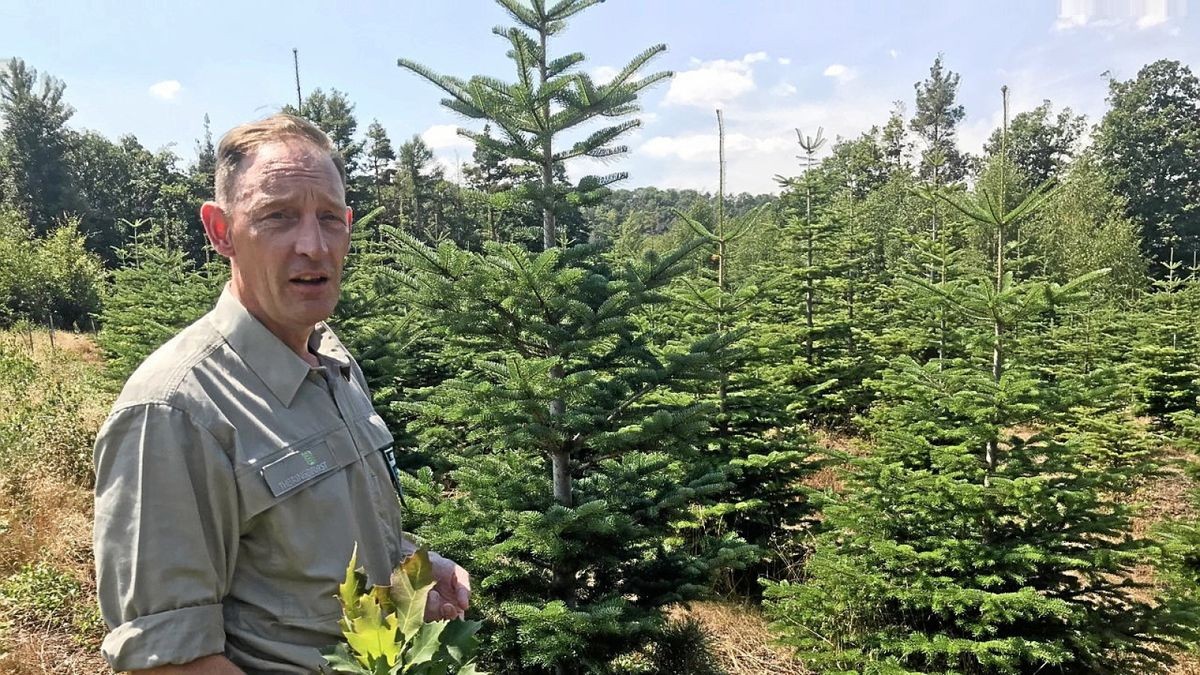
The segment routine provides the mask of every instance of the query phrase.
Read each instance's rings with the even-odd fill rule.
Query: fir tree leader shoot
[[[95,443],[96,515],[94,536],[99,599],[108,632],[101,649],[113,669],[158,673],[314,673],[326,669],[319,649],[339,641],[337,589],[354,546],[372,584],[388,584],[391,572],[416,546],[402,533],[389,431],[373,408],[362,371],[325,322],[338,302],[343,264],[349,248],[352,213],[345,203],[345,167],[325,134],[306,120],[282,114],[231,129],[218,145],[214,200],[203,204],[200,214],[213,249],[230,260],[231,278],[214,309],[157,350],[131,375]],[[453,562],[432,553],[436,584],[427,606],[427,619],[459,617],[469,605],[468,573]]]

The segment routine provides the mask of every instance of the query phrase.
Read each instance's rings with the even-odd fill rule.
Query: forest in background
[[[616,190],[623,173],[569,180],[564,165],[577,157],[620,157],[620,138],[636,126],[638,94],[671,76],[651,69],[661,45],[637,55],[607,83],[592,82],[561,32],[587,1],[502,3],[515,24],[497,32],[516,71],[515,80],[443,75],[414,60],[399,62],[461,116],[477,148],[459,184],[448,180],[418,136],[394,146],[377,122],[360,134],[354,104],[344,92],[313,90],[295,110],[328,132],[350,168],[349,202],[360,215],[334,326],[369,377],[377,407],[397,438],[409,529],[473,572],[484,669],[504,673],[717,673],[713,628],[679,617],[672,608],[714,596],[736,597],[762,609],[800,667],[819,673],[1177,673],[1200,637],[1200,534],[1194,493],[1174,518],[1138,519],[1145,488],[1163,477],[1193,475],[1200,438],[1200,80],[1182,62],[1154,61],[1128,81],[1109,81],[1109,110],[1094,122],[1050,103],[1008,115],[977,157],[957,146],[959,76],[941,56],[879,125],[852,139],[797,124],[797,168],[775,196],[725,195],[723,167],[713,165],[715,195],[650,188]],[[72,128],[64,84],[14,59],[0,73],[0,323],[12,330],[3,345],[2,532],[19,534],[0,556],[0,597],[9,627],[96,637],[86,579],[67,573],[91,552],[35,546],[41,479],[89,487],[90,440],[105,400],[152,349],[210,308],[227,272],[205,247],[195,207],[210,194],[215,152],[210,134],[196,142],[196,161]],[[32,325],[93,331],[104,367],[45,375],[22,340]]]

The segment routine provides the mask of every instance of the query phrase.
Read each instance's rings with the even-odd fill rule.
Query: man
[[[415,547],[402,535],[398,500],[385,454],[393,439],[372,406],[361,370],[325,323],[337,303],[353,214],[345,203],[345,168],[325,135],[309,122],[284,114],[233,129],[219,142],[214,201],[203,204],[200,214],[211,245],[230,261],[231,279],[214,309],[151,355],[129,379],[96,441],[96,515],[94,537],[100,605],[110,631],[101,648],[113,669],[163,673],[313,673],[325,667],[318,649],[339,641],[336,589],[355,546],[372,584],[388,584],[390,572]],[[434,554],[436,584],[426,618],[459,617],[469,604],[469,582],[462,568]]]

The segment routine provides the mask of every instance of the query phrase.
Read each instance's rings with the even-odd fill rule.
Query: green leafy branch
[[[479,645],[475,635],[480,626],[480,622],[457,619],[428,622],[423,620],[428,596],[435,584],[428,549],[422,548],[406,559],[393,573],[390,586],[368,586],[366,574],[357,567],[357,548],[352,554],[343,583],[339,585],[338,596],[343,614],[339,624],[346,641],[321,651],[334,673],[356,675],[487,675],[476,669],[473,657]]]

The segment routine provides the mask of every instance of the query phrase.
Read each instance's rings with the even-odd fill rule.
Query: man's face
[[[339,297],[343,262],[348,251],[351,214],[345,203],[344,191],[338,171],[328,155],[301,140],[288,140],[267,144],[243,160],[242,168],[234,182],[230,203],[223,210],[228,229],[229,252],[218,250],[232,259],[232,286],[244,306],[271,330],[286,341],[290,338],[306,338],[313,325],[331,316]]]

